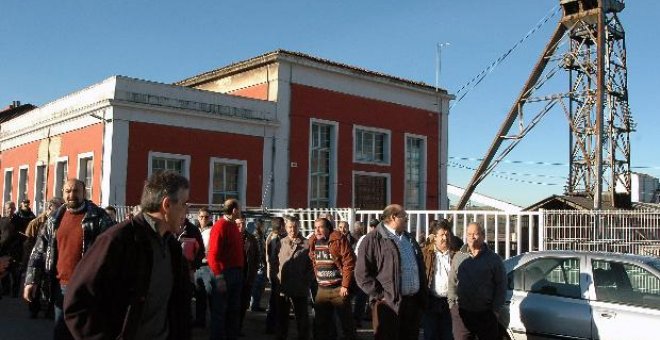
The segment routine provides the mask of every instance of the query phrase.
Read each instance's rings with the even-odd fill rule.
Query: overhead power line
[[[502,163],[515,164],[531,165],[552,166],[562,166],[566,167],[570,165],[568,163],[558,162],[532,161],[534,160],[502,160]],[[449,156],[448,158],[453,160],[481,162],[484,159],[480,158],[468,157],[463,157]],[[631,169],[651,169],[660,170],[660,166],[656,165],[641,165],[639,166],[631,166]]]
[[[515,182],[538,185],[551,186],[557,186],[562,184],[555,183],[539,182],[520,179],[501,175],[497,173],[493,172],[491,176],[495,177]],[[468,170],[475,171],[476,169],[466,166],[462,164],[449,161],[448,166],[455,168],[467,169]]]
[[[554,16],[559,12],[559,6],[557,5],[545,16],[529,31],[507,51],[485,68],[478,74],[471,79],[459,89],[456,93],[457,100],[456,100],[451,104],[450,109],[454,107],[470,92],[477,86],[503,61],[516,49],[525,41],[536,32]]]

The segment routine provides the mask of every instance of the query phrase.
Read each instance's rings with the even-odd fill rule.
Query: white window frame
[[[77,155],[77,179],[78,179],[84,182],[85,180],[82,175],[83,175],[83,168],[81,167],[81,163],[83,159],[87,159],[92,162],[92,182],[88,188],[85,182],[86,189],[90,192],[87,194],[86,192],[86,199],[92,200],[93,191],[94,161],[94,152],[87,152],[83,153]]]
[[[353,141],[352,146],[353,162],[360,164],[366,164],[384,166],[391,166],[391,155],[392,135],[391,130],[359,125],[353,125]],[[369,132],[381,133],[386,135],[386,140],[384,141],[386,144],[383,148],[384,158],[384,162],[357,160],[357,134],[359,130]]]
[[[247,198],[246,194],[247,192],[247,160],[230,159],[226,158],[216,157],[211,157],[209,161],[209,171],[208,194],[208,202],[211,203],[213,198],[213,185],[214,167],[215,163],[219,163],[233,165],[237,165],[240,167],[238,180],[239,182],[238,190],[239,194],[238,200],[241,204],[242,208],[246,206]]]
[[[190,170],[191,156],[189,155],[169,153],[159,152],[153,151],[149,151],[148,160],[148,178],[153,174],[152,164],[153,158],[167,158],[180,160],[184,160],[184,165],[182,169],[183,171],[183,176],[189,179],[190,177]]]
[[[17,176],[18,176],[17,185],[18,183],[17,190],[17,205],[25,199],[29,199],[29,192],[28,188],[29,182],[29,165],[20,165],[19,168]],[[25,196],[21,191],[21,180],[25,181]],[[25,178],[22,178],[21,174],[22,170],[26,170]]]
[[[13,172],[14,168],[12,167],[10,168],[5,168],[4,170],[3,185],[3,208],[5,203],[12,201],[13,181]],[[9,188],[7,186],[7,173],[11,171],[11,187]],[[9,189],[9,193],[7,190]]]
[[[46,163],[42,161],[38,161],[35,165],[34,174],[35,174],[34,179],[34,207],[35,215],[40,214],[46,206],[47,199],[46,194],[47,196],[47,190],[43,190],[45,188],[39,188],[40,184],[41,185],[47,186],[47,173],[48,169]],[[38,182],[37,178],[39,167],[44,167],[44,171],[42,180]],[[42,191],[44,191],[44,196],[41,201],[37,201],[37,195]],[[40,202],[43,206],[41,209],[39,206]],[[62,197],[57,195],[52,195],[55,196]]]
[[[54,170],[53,187],[53,191],[54,196],[63,197],[63,193],[62,190],[57,190],[58,186],[60,186],[60,189],[64,189],[63,188],[64,183],[59,183],[58,180],[59,176],[60,178],[59,168],[59,164],[65,162],[66,162],[67,168],[67,177],[69,177],[69,165],[68,156],[64,156],[62,157],[58,157],[55,162]],[[68,180],[65,177],[64,181]]]
[[[312,177],[311,173],[312,149],[312,128],[313,124],[320,124],[332,126],[332,133],[330,137],[330,143],[331,151],[330,149],[329,180],[328,207],[336,207],[336,202],[338,186],[337,179],[337,157],[339,128],[339,123],[335,121],[326,120],[311,118],[309,124],[308,147],[308,169],[307,173],[308,181],[308,196],[307,198],[308,206],[311,206],[312,194]]]
[[[423,144],[421,149],[422,155],[420,177],[421,192],[420,203],[420,210],[426,210],[427,186],[427,171],[428,161],[427,136],[407,133],[405,133],[404,136],[404,193],[403,202],[404,200],[404,207],[407,209],[408,202],[406,202],[407,196],[407,186],[406,173],[408,165],[407,162],[408,146],[407,142],[408,138],[412,138],[421,139]]]
[[[392,182],[390,173],[371,172],[361,171],[352,171],[352,201],[350,205],[355,206],[355,198],[356,190],[355,185],[356,181],[355,179],[357,175],[366,176],[385,177],[387,181],[386,200],[386,205],[391,204],[391,192]]]

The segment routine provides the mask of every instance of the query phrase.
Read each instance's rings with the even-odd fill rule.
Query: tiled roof
[[[37,107],[31,104],[24,104],[15,107],[11,106],[7,107],[7,108],[0,111],[0,123],[3,123],[7,121],[15,118]]]

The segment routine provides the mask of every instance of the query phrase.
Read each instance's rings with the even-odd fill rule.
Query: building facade
[[[38,212],[46,198],[60,192],[63,181],[68,177],[77,177],[86,181],[89,198],[102,204],[131,205],[138,203],[143,182],[150,173],[164,169],[178,170],[191,180],[191,203],[216,204],[235,196],[247,206],[286,207],[355,207],[380,209],[388,203],[402,203],[409,209],[429,209],[446,208],[447,114],[450,94],[426,85],[293,52],[276,51],[189,78],[171,85],[117,76],[47,104],[0,125],[0,165],[3,170],[3,202],[31,198]]]

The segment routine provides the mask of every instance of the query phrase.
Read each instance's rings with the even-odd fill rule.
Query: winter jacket
[[[58,252],[57,243],[57,233],[62,217],[66,210],[66,205],[62,205],[53,216],[48,217],[45,228],[43,228],[38,237],[29,259],[25,280],[25,284],[31,284],[38,283],[42,278],[44,274],[52,278],[56,277],[56,270]],[[85,214],[83,218],[81,226],[83,229],[83,240],[82,253],[84,254],[96,240],[97,236],[108,229],[112,225],[112,221],[108,214],[104,210],[90,201],[85,201]]]
[[[381,221],[374,232],[368,233],[361,242],[355,272],[355,276],[358,286],[373,300],[382,300],[398,314],[401,297],[401,263],[398,247]],[[424,264],[421,249],[412,235],[404,230],[403,234],[412,244],[416,257],[418,268],[420,288],[415,297],[420,307],[424,308],[427,298],[428,287],[426,281]]]
[[[251,285],[254,283],[259,265],[258,242],[255,236],[251,234],[246,231],[244,231],[241,236],[244,243],[244,257],[243,278],[244,278],[243,285]]]
[[[328,245],[329,251],[335,265],[342,273],[342,287],[349,288],[353,279],[353,275],[355,267],[356,258],[348,239],[339,231],[333,231],[329,236]],[[315,251],[315,244],[317,240],[316,236],[314,234],[308,241],[309,253],[315,272],[317,269]]]
[[[275,233],[270,233],[266,240],[267,271],[268,278],[272,284],[278,284],[279,282],[278,278],[279,266],[279,253],[281,246],[281,240],[285,237]]]
[[[100,236],[88,253],[79,263],[73,276],[67,287],[67,293],[64,299],[64,317],[69,329],[76,339],[134,339],[139,327],[151,280],[160,278],[152,278],[153,251],[149,233],[153,231],[141,212],[130,220],[122,222]],[[190,338],[190,304],[189,275],[187,262],[182,255],[181,248],[175,237],[166,234],[164,237],[170,252],[173,276],[172,289],[168,305],[169,339],[184,340]]]
[[[309,250],[303,236],[299,234],[297,238],[293,239],[287,236],[281,240],[281,247],[279,253],[279,271],[277,276],[280,283],[280,292],[285,295],[291,297],[304,297],[308,296],[311,283],[314,278],[312,263],[309,254]]]

